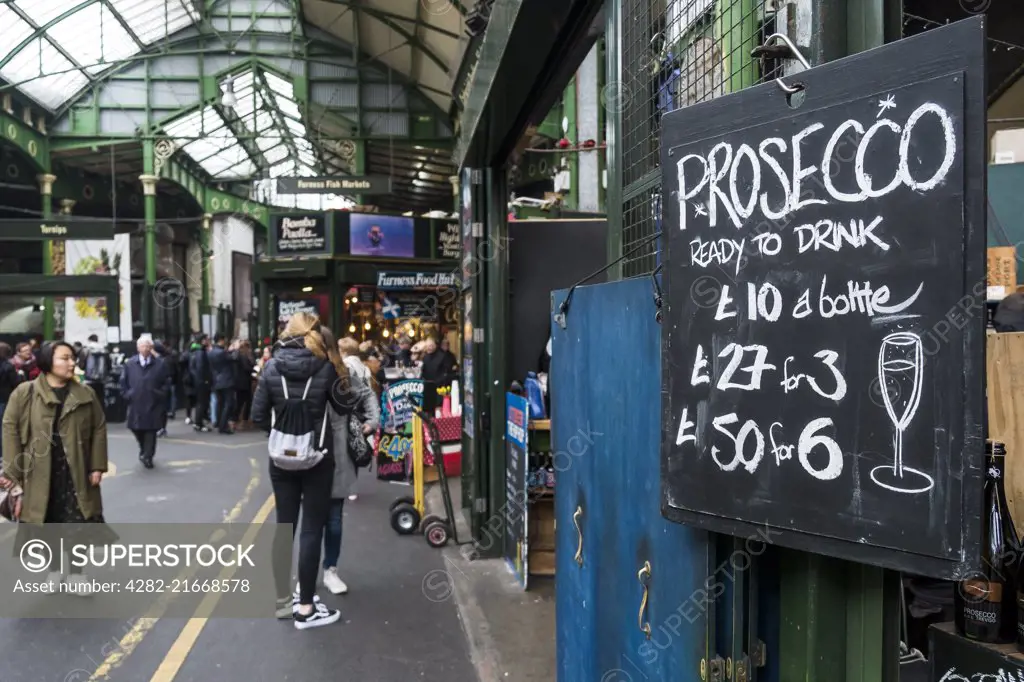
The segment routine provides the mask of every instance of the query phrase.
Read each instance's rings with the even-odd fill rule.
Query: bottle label
[[[962,583],[962,589],[965,599],[971,604],[976,604],[982,602],[1000,603],[1002,599],[1002,593],[1003,587],[1002,583],[979,580],[967,580]]]
[[[960,584],[964,599],[963,610],[965,635],[969,637],[980,636],[982,632],[990,631],[993,627],[1000,627],[1002,619],[1002,606],[1001,602],[1004,587],[1001,583],[982,580],[967,580]]]

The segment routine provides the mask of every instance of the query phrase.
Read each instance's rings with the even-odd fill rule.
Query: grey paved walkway
[[[351,591],[337,598],[320,589],[323,600],[342,609],[344,622],[311,631],[297,632],[289,621],[210,619],[141,621],[0,619],[0,682],[78,682],[109,679],[115,682],[340,680],[477,682],[455,603],[423,589],[424,580],[444,567],[443,553],[430,548],[420,536],[399,537],[389,527],[388,506],[395,497],[409,493],[408,489],[380,483],[367,477],[359,482],[359,500],[346,503],[341,572]],[[147,471],[139,465],[134,440],[121,424],[110,426],[111,459],[117,470],[104,483],[105,513],[109,522],[156,522],[211,523],[226,520],[249,523],[272,496],[267,475],[265,441],[255,432],[226,436],[196,433],[179,420],[171,423],[171,435],[159,441],[155,470]],[[10,531],[0,523],[0,534]]]

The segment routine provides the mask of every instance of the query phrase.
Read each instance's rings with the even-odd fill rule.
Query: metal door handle
[[[583,511],[581,506],[578,506],[573,516],[573,521],[577,532],[578,540],[578,547],[575,556],[575,562],[581,567],[583,563],[583,557],[582,553],[583,549],[583,538],[579,522],[579,517],[582,516]]]
[[[651,628],[649,622],[644,622],[645,613],[647,609],[649,592],[649,582],[651,575],[651,566],[649,561],[645,561],[644,566],[639,570],[637,575],[639,580],[643,586],[643,595],[638,616],[638,627],[645,635],[648,640],[651,636]]]

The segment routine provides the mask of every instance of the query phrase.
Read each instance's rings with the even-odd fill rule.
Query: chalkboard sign
[[[1024,658],[1016,650],[1015,645],[993,645],[970,640],[957,634],[951,623],[942,623],[929,628],[929,654],[931,670],[928,682],[1024,682]]]
[[[775,544],[934,577],[958,578],[978,563],[984,401],[985,191],[984,26],[980,16],[789,77],[805,86],[795,99],[774,82],[666,115],[663,121],[662,155],[665,208],[665,319],[663,324],[662,509],[667,518],[736,536],[760,536]]]
[[[381,400],[382,411],[381,420],[384,430],[389,431],[401,430],[406,424],[411,423],[414,413],[413,406],[422,404],[423,388],[423,381],[419,379],[411,379],[392,383],[384,390]]]
[[[506,476],[505,533],[504,548],[506,561],[524,589],[527,587],[528,565],[528,537],[527,470],[529,466],[527,453],[528,431],[527,423],[529,410],[526,398],[512,393],[506,393]]]

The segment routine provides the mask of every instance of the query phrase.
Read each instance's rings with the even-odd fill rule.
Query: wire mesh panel
[[[779,0],[623,0],[622,21],[622,78],[619,84],[622,120],[623,254],[638,249],[624,260],[623,273],[626,277],[650,273],[657,264],[656,244],[636,249],[660,229],[661,216],[659,154],[661,117],[666,113],[774,78],[778,69],[775,62],[753,59],[750,52],[775,31],[775,7]]]

